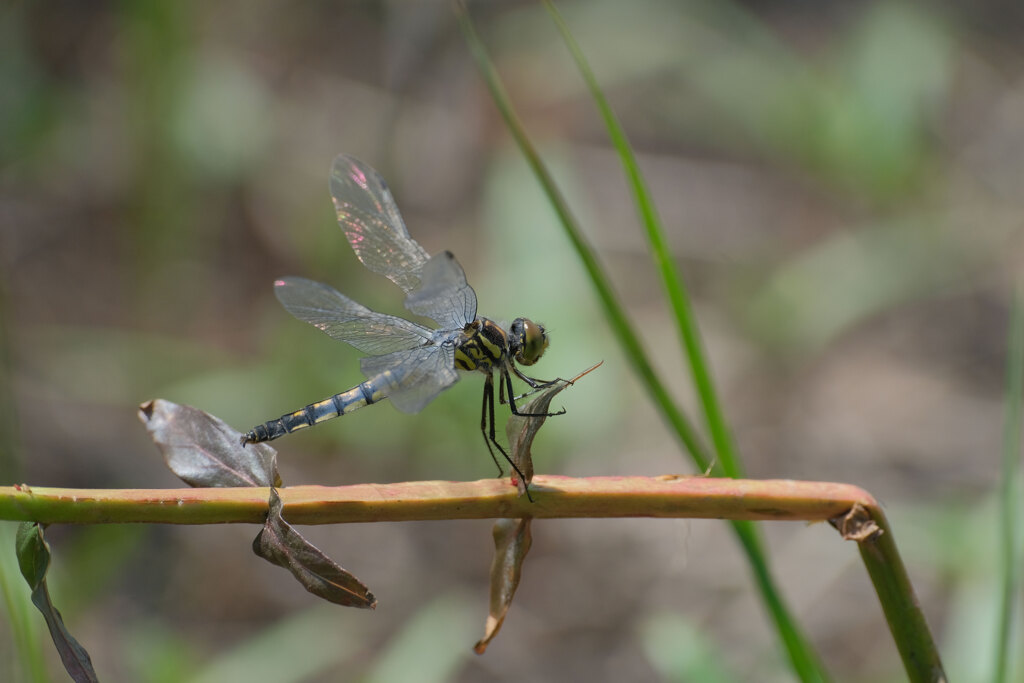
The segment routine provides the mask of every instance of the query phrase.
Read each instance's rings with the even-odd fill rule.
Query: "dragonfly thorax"
[[[505,364],[510,357],[509,336],[499,325],[488,319],[480,317],[465,326],[460,340],[456,343],[455,354],[455,365],[457,369],[472,371],[478,370],[487,374]]]

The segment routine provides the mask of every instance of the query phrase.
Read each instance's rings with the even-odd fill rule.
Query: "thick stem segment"
[[[870,508],[877,507],[871,495],[857,487],[841,484],[784,480],[736,480],[688,476],[576,478],[538,475],[533,481],[534,503],[519,495],[507,480],[491,479],[472,482],[428,481],[331,487],[319,486],[293,486],[279,489],[286,519],[293,524],[325,524],[363,522],[522,517],[544,518],[605,517],[676,517],[757,520],[827,520],[843,514],[857,504]],[[0,488],[0,519],[58,523],[166,523],[179,524],[264,523],[270,490],[266,488],[114,489],[69,489],[20,486]]]
[[[538,475],[531,483],[532,503],[506,480],[491,479],[474,482],[428,481],[331,487],[298,486],[279,489],[286,519],[293,524],[327,524],[365,522],[493,518],[585,518],[638,517],[749,520],[831,521],[846,539],[856,541],[912,681],[943,680],[940,658],[882,511],[871,495],[858,487],[844,484],[782,480],[744,480],[688,476],[576,478]],[[22,485],[0,488],[0,519],[57,523],[171,523],[176,524],[263,523],[268,510],[269,488],[111,489],[34,488]]]

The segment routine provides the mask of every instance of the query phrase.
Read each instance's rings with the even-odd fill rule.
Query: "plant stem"
[[[1009,668],[1012,657],[1011,643],[1017,591],[1020,580],[1020,516],[1021,476],[1020,472],[1022,411],[1022,395],[1024,391],[1024,312],[1021,308],[1020,296],[1015,288],[1012,298],[1007,356],[1007,369],[1001,486],[999,493],[1000,516],[999,535],[1001,586],[997,602],[1000,606],[998,611],[992,681],[999,683],[1009,680]]]
[[[489,479],[473,482],[430,481],[342,486],[293,486],[279,489],[287,521],[297,524],[324,524],[364,522],[525,517],[542,518],[673,517],[757,520],[825,521],[848,510],[855,504],[873,506],[873,498],[859,487],[842,484],[780,480],[738,480],[690,476],[573,478],[538,474],[530,485],[536,502],[531,503],[505,480]],[[263,523],[268,508],[268,488],[104,489],[71,489],[18,486],[0,488],[0,519],[54,523],[163,523],[182,524]]]
[[[657,477],[572,477],[541,475],[534,477],[531,487],[535,502],[530,502],[505,480],[490,479],[473,482],[428,481],[334,487],[300,486],[279,489],[286,519],[293,524],[308,524],[490,518],[593,518],[626,517],[729,519],[744,525],[750,520],[821,521],[852,517],[851,511],[860,511],[861,529],[874,523],[874,532],[859,536],[844,527],[844,536],[857,542],[911,681],[942,680],[942,669],[938,653],[882,511],[871,495],[858,487],[844,484],[785,480],[744,480],[672,475]],[[268,509],[269,488],[93,489],[35,488],[23,485],[0,488],[0,520],[35,521],[41,523],[172,523],[176,524],[263,523]]]

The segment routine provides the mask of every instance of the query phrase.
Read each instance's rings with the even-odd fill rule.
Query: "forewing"
[[[398,410],[407,413],[418,413],[442,391],[455,383],[460,378],[454,367],[454,353],[453,346],[446,344],[428,346],[396,352],[385,356],[361,358],[361,368],[366,377],[374,379],[378,387],[386,389],[388,397]]]
[[[420,287],[408,295],[405,301],[406,308],[412,312],[432,319],[445,329],[461,329],[468,323],[476,320],[477,301],[475,292],[467,282],[462,268],[450,251],[444,251],[430,258],[422,270],[422,277]]]
[[[330,180],[330,188],[339,224],[360,261],[371,270],[387,277],[408,293],[420,285],[420,271],[429,259],[427,252],[410,236],[386,182],[373,168],[358,159],[341,154],[334,160]]]
[[[330,286],[303,278],[289,277],[275,281],[275,294],[283,306],[294,316],[317,327],[333,338],[346,342],[365,353],[380,355],[421,346],[430,342],[432,338],[432,330],[398,317],[375,312],[346,297]]]

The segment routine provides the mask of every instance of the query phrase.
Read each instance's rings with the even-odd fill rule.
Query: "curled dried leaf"
[[[361,581],[328,557],[304,538],[282,518],[283,504],[275,488],[271,488],[268,517],[264,527],[253,542],[253,549],[256,555],[274,564],[288,569],[309,592],[319,597],[339,605],[363,608],[375,608],[376,598]]]
[[[523,562],[532,542],[530,527],[531,519],[498,519],[495,524],[492,532],[495,545],[495,555],[492,563],[490,577],[490,597],[489,612],[485,625],[485,633],[483,638],[475,644],[474,651],[478,654],[483,654],[491,641],[497,634],[501,627],[521,578]]]
[[[265,444],[241,445],[241,434],[216,417],[198,409],[160,399],[141,404],[138,417],[145,425],[151,437],[161,451],[168,466],[178,477],[193,487],[257,487],[280,486],[281,482],[276,465],[276,450]]]
[[[506,433],[511,449],[511,457],[526,481],[517,481],[520,496],[526,492],[534,473],[531,448],[534,440],[541,426],[545,423],[552,399],[559,393],[602,364],[598,363],[569,380],[557,379],[533,394],[530,401],[517,407],[523,415],[511,415],[506,424]]]

